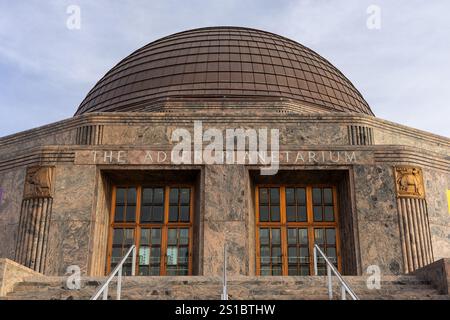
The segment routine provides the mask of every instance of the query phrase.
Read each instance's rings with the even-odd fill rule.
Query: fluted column
[[[53,193],[52,189],[53,181],[54,168],[45,166],[28,167],[24,188],[24,194],[21,209],[15,255],[15,260],[19,263],[36,271],[44,273],[47,255],[47,247],[49,228],[53,199]]]
[[[422,169],[408,166],[398,166],[394,168],[396,184],[398,216],[404,267],[405,274],[429,264],[434,261],[431,241],[431,237],[426,200],[423,180]]]

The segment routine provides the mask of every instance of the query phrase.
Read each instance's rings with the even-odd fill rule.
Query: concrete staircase
[[[251,299],[260,300],[327,300],[326,277],[229,277],[228,290],[231,300]],[[147,299],[151,300],[172,299],[220,299],[222,288],[221,279],[217,277],[209,277],[200,276],[196,277],[124,277],[122,285],[122,299]],[[47,300],[88,299],[92,296],[96,288],[107,278],[82,278],[80,290],[68,290],[66,284],[67,277],[30,277],[17,284],[12,292],[2,299],[7,300]],[[449,296],[440,294],[427,282],[412,276],[387,276],[382,278],[381,290],[369,290],[366,285],[366,277],[353,276],[344,277],[356,294],[362,299],[428,299],[449,300]],[[335,278],[333,284],[335,299],[340,298],[340,291]],[[115,300],[115,284],[111,284],[109,291],[110,298]]]

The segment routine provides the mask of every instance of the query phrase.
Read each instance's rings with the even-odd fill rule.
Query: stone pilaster
[[[44,274],[47,256],[47,247],[49,228],[53,199],[53,193],[54,167],[46,166],[34,166],[27,168],[27,170],[24,188],[24,193],[21,208],[15,254],[15,260],[19,263],[29,268]]]
[[[397,207],[401,240],[404,268],[404,272],[408,273],[425,266],[434,261],[432,246],[427,206],[424,187],[422,170],[420,168],[408,166],[398,166],[394,168],[397,200]]]

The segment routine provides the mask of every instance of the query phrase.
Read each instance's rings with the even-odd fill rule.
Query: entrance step
[[[322,276],[268,277],[255,277],[237,276],[228,278],[228,292],[231,300],[251,299],[266,300],[328,300],[327,283],[327,278]],[[219,299],[222,291],[221,277],[192,276],[190,277],[124,277],[122,284],[122,299],[135,300],[146,299],[151,300],[178,299]],[[79,290],[71,290],[67,288],[67,277],[30,277],[17,284],[12,292],[2,299],[9,300],[50,300],[89,299],[106,279],[105,277],[82,278]],[[429,282],[410,276],[387,276],[382,278],[380,289],[368,289],[366,283],[366,277],[346,276],[344,278],[356,294],[362,299],[390,299],[426,299],[449,300],[449,295],[439,295],[437,290],[432,287]],[[340,291],[336,277],[333,281],[334,298],[339,299]],[[110,285],[109,292],[109,299],[115,299],[116,291],[116,286],[115,282]]]

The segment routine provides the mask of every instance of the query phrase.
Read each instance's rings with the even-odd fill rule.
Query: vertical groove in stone
[[[47,249],[50,221],[52,210],[52,204],[53,200],[52,198],[48,198],[48,202],[46,210],[45,225],[45,229],[44,233],[45,235],[42,242],[43,247],[42,252],[42,261],[41,263],[39,272],[44,273],[45,273],[46,269],[47,256]]]
[[[432,247],[431,236],[431,232],[429,222],[427,207],[426,201],[424,199],[421,203],[423,210],[424,214],[425,226],[426,237],[428,244],[428,248],[430,255],[431,262],[435,261],[434,260],[434,256]]]
[[[364,127],[362,126],[359,127],[361,139],[360,140],[361,145],[365,145],[366,144],[365,139],[365,134]]]
[[[430,254],[428,247],[429,246],[428,241],[426,230],[426,222],[422,205],[421,206],[421,201],[418,201],[418,209],[422,235],[423,241],[423,245],[424,255],[425,265],[429,264],[432,262]]]
[[[421,226],[422,226],[422,222],[420,218],[420,214],[419,203],[420,200],[415,198],[414,200],[413,198],[414,212],[414,217],[416,225],[417,238],[416,238],[418,245],[418,249],[419,263],[420,267],[422,267],[426,265],[424,242],[423,232]]]
[[[84,137],[83,144],[88,145],[89,141],[89,128],[90,128],[89,126],[85,126],[84,129]]]
[[[33,226],[33,222],[34,218],[33,213],[35,209],[36,205],[36,199],[32,199],[30,209],[28,213],[28,222],[26,231],[25,244],[26,251],[25,252],[25,261],[24,259],[25,266],[29,267],[29,263],[31,255],[32,239],[30,232],[32,230]]]
[[[91,133],[90,134],[90,139],[89,144],[92,145],[96,145],[97,143],[97,137],[98,131],[97,126],[90,126]]]
[[[31,246],[30,255],[28,263],[30,268],[33,269],[35,268],[36,258],[36,253],[38,242],[38,225],[40,220],[41,212],[43,204],[42,203],[41,198],[37,198],[36,201],[35,207],[33,211],[33,220],[32,229],[30,230],[31,242],[30,240]]]
[[[362,126],[360,128],[362,135],[362,141],[361,141],[363,145],[364,145],[368,144],[366,142],[366,130],[365,130],[366,128]]]
[[[348,128],[348,133],[349,141],[350,145],[372,145],[373,143],[373,137],[372,128],[364,126],[349,125]]]
[[[358,138],[358,145],[362,145],[363,144],[362,137],[361,127],[359,126],[357,126]]]
[[[354,126],[351,126],[352,132],[352,144],[356,144],[356,130]]]
[[[46,253],[46,242],[48,238],[49,216],[51,209],[51,198],[33,198],[29,199],[23,199],[20,216],[19,234],[16,246],[16,261],[25,266],[37,271],[42,272]]]
[[[88,140],[88,144],[91,145],[93,144],[93,136],[95,133],[94,126],[88,126],[88,135],[89,139]]]
[[[76,139],[75,143],[79,145],[98,145],[102,144],[103,138],[103,125],[87,125],[85,126],[81,126],[77,128],[76,135]]]
[[[43,246],[43,242],[45,235],[45,222],[47,213],[48,203],[48,198],[43,198],[42,201],[42,213],[39,220],[38,229],[37,248],[36,246],[35,270],[40,270],[40,269],[42,262],[42,258],[43,252],[42,250]]]
[[[406,205],[405,200],[403,197],[401,200],[401,213],[403,220],[403,224],[405,228],[405,244],[407,251],[407,255],[408,267],[409,271],[412,271],[413,262],[412,261],[412,254],[410,236],[410,232],[409,227],[406,210]]]
[[[99,145],[103,144],[103,138],[104,126],[102,125],[99,126],[100,130],[99,135],[99,139],[98,143]]]
[[[405,229],[402,214],[399,214],[398,217],[400,232],[401,246],[402,250],[403,260],[404,269],[405,273],[409,273],[409,265],[407,257],[407,252],[405,234]],[[401,208],[401,200],[397,198],[397,204],[398,208]]]
[[[418,262],[418,268],[423,267],[424,265],[422,252],[422,248],[421,233],[419,230],[417,217],[418,211],[417,213],[416,205],[417,199],[413,198],[411,200],[410,198],[411,206],[411,215],[413,223],[414,230],[415,236],[416,254]]]
[[[427,212],[426,200],[417,198],[398,198],[397,201],[399,218],[400,238],[401,236],[403,257],[406,273],[410,272],[427,265],[434,261],[433,256],[431,243],[430,230]]]
[[[25,231],[24,244],[24,252],[23,263],[25,266],[29,266],[29,256],[31,247],[30,242],[31,240],[30,231],[32,228],[33,213],[35,205],[35,199],[31,199],[30,201],[30,205],[28,209],[27,216],[27,222]]]
[[[353,133],[352,126],[347,126],[347,130],[348,144],[352,145],[353,143]]]
[[[406,199],[407,216],[409,224],[410,235],[411,245],[411,250],[413,254],[413,266],[414,270],[418,268],[418,259],[417,254],[416,239],[416,235],[414,231],[413,218],[412,216],[411,199],[409,198]]]

